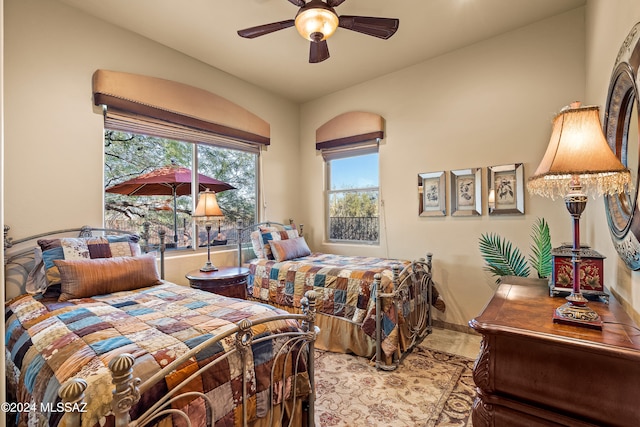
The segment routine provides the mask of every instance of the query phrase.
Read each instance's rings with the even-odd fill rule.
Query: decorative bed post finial
[[[140,235],[140,236],[142,240],[142,249],[146,254],[149,250],[149,241],[150,233],[149,235],[150,227],[150,221],[146,221],[142,223],[143,230]]]
[[[10,237],[8,237],[8,232],[10,228],[8,225],[4,225],[4,249],[7,249],[12,247],[12,240],[14,240]]]
[[[132,376],[135,359],[133,355],[125,353],[115,357],[110,361],[108,366],[111,372],[112,377],[112,381],[115,386],[113,393],[112,407],[116,420],[116,427],[124,427],[128,425],[129,421],[129,411],[134,404],[140,399],[140,393],[138,387],[141,380]]]
[[[72,410],[67,413],[66,425],[70,427],[77,427],[81,425],[81,412],[84,406],[84,393],[87,387],[87,384],[85,380],[80,378],[71,378],[60,387],[58,394],[64,404],[65,409],[68,407]]]

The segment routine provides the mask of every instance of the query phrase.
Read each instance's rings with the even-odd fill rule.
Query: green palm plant
[[[532,225],[532,243],[530,247],[531,252],[527,261],[522,252],[508,240],[494,233],[483,233],[479,240],[479,249],[485,261],[484,270],[499,278],[503,276],[513,276],[528,277],[530,273],[530,264],[535,270],[539,278],[546,278],[551,275],[552,267],[552,251],[549,224],[541,217]]]
[[[538,218],[536,222],[532,227],[532,233],[531,235],[532,243],[530,247],[531,252],[529,256],[529,262],[537,272],[539,278],[548,278],[552,272],[552,247],[549,227],[544,218]]]
[[[530,271],[525,258],[517,247],[513,246],[511,242],[494,233],[480,235],[479,248],[486,264],[484,270],[498,277],[507,275],[527,277]]]

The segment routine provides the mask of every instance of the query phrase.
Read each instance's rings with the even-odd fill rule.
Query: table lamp
[[[207,260],[204,266],[199,269],[203,272],[217,271],[219,269],[211,263],[210,256],[211,222],[216,219],[220,222],[224,217],[224,215],[220,208],[216,197],[216,193],[207,189],[206,191],[200,193],[196,209],[192,217],[204,223],[207,233]]]
[[[553,316],[554,322],[577,325],[602,330],[602,322],[598,314],[589,307],[580,287],[580,232],[579,223],[580,217],[586,206],[588,196],[614,195],[624,192],[630,185],[630,173],[611,150],[604,136],[600,122],[598,106],[582,106],[577,102],[562,109],[554,119],[550,141],[544,156],[533,176],[529,178],[527,185],[529,192],[545,197],[563,197],[567,208],[573,220],[572,270],[573,274],[572,289],[566,303],[556,309]]]

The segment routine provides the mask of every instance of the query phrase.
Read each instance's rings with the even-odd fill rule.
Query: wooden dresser
[[[603,331],[552,323],[552,315],[555,308],[565,302],[562,297],[550,298],[548,287],[501,284],[492,299],[479,316],[468,323],[483,336],[481,350],[474,367],[474,378],[478,393],[473,409],[473,427],[496,426],[640,426],[640,332],[613,297],[608,305],[602,302],[590,302],[590,306],[600,315],[604,322]]]

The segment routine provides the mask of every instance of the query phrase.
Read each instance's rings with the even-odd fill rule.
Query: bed
[[[315,345],[319,349],[354,354],[375,359],[378,369],[391,370],[397,368],[403,356],[432,332],[432,306],[444,312],[445,305],[432,281],[432,254],[414,261],[368,257],[313,253],[308,247],[300,230],[291,222],[287,225],[270,221],[246,226],[238,223],[238,265],[249,267],[248,295],[254,300],[265,302],[294,313],[299,312],[305,292],[312,290],[316,292],[316,322],[320,329]]]
[[[17,240],[10,239],[5,226],[5,275],[7,283],[24,279],[25,292],[5,302],[6,333],[5,337],[7,401],[3,407],[10,425],[67,426],[153,425],[168,426],[246,426],[313,425],[314,376],[313,371],[314,341],[318,331],[314,323],[315,294],[307,293],[301,314],[292,314],[265,304],[230,298],[164,281],[158,272],[156,255],[143,253],[138,236],[101,229],[62,230]],[[77,237],[61,237],[74,233],[80,231]],[[159,254],[164,254],[162,242]]]

